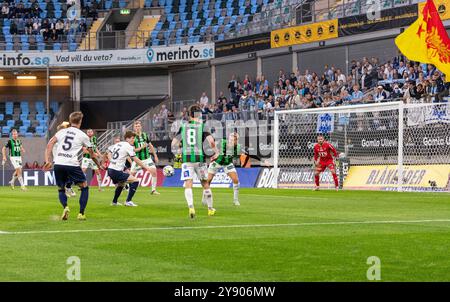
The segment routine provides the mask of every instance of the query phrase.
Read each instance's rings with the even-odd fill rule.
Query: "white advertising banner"
[[[189,62],[206,61],[214,58],[214,43],[202,44],[193,44],[170,46],[162,46],[152,47],[145,49],[122,49],[116,50],[78,51],[72,52],[66,51],[62,52],[52,51],[39,52],[27,51],[22,51],[14,52],[8,51],[0,52],[0,69],[33,68],[44,68],[48,65],[50,67],[90,67],[94,66],[101,67],[108,67],[118,65],[136,65],[159,64],[177,64],[185,62]]]

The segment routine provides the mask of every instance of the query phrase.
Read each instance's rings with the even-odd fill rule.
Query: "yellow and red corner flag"
[[[422,10],[419,10],[418,19],[400,35],[395,39],[395,43],[403,55],[404,55],[410,60],[419,62],[432,64],[445,74],[447,79],[450,79],[450,40],[437,10],[432,0],[428,0]]]

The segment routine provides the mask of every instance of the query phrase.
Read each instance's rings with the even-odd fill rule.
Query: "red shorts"
[[[316,170],[321,171],[319,172],[324,172],[326,169],[327,168],[331,169],[329,170],[335,169],[335,165],[333,161],[328,161],[330,162],[319,162],[319,164],[316,168]]]

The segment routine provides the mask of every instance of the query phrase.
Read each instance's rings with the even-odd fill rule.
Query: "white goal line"
[[[58,230],[14,231],[0,231],[0,235],[14,235],[37,234],[83,233],[94,232],[126,232],[149,231],[161,231],[184,230],[197,230],[212,229],[255,228],[287,227],[318,226],[325,226],[332,225],[330,226],[343,225],[362,225],[391,224],[412,224],[429,223],[450,222],[450,219],[423,219],[421,220],[391,220],[369,221],[349,221],[319,222],[292,223],[282,224],[255,224],[233,225],[203,226],[190,226],[168,227],[129,228],[99,229]]]

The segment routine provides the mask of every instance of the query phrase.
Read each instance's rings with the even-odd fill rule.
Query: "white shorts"
[[[10,160],[14,168],[15,169],[22,168],[22,160],[20,156],[16,156],[14,157],[10,157]]]
[[[223,166],[215,162],[211,162],[208,169],[208,173],[213,175],[217,174],[218,170],[221,168],[223,168],[224,173],[229,174],[227,173],[235,172],[237,172],[233,163],[228,164],[230,165]]]
[[[142,170],[142,168],[133,161],[131,167],[131,173],[134,173],[140,170]],[[155,165],[151,157],[147,159],[142,161],[146,166],[151,167]]]
[[[95,163],[91,158],[84,158],[83,156],[81,168],[84,169],[89,169],[89,168],[93,170],[98,170],[98,166]]]
[[[207,180],[208,176],[208,168],[206,163],[191,163],[187,162],[189,163],[183,163],[182,165],[182,169],[181,180],[189,180],[193,179],[194,173],[198,176],[199,180]]]

